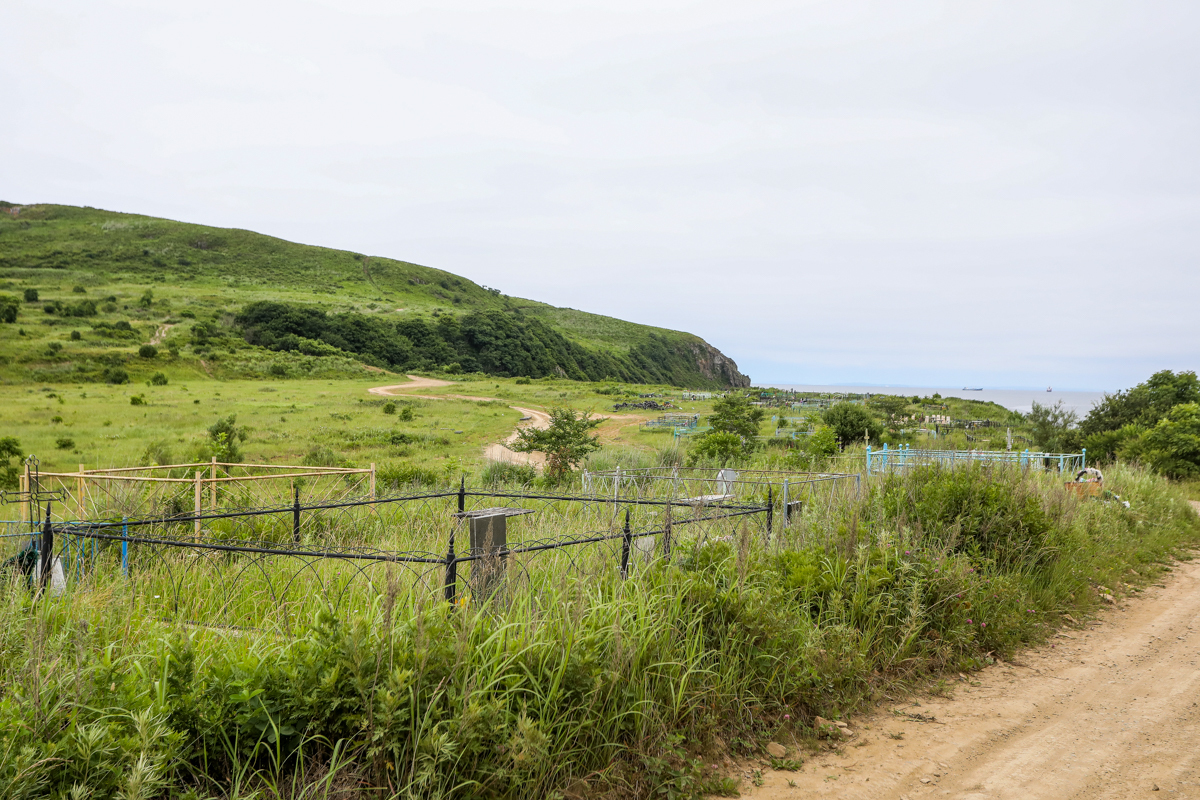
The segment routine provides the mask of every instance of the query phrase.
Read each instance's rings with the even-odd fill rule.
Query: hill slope
[[[19,325],[39,325],[25,337],[0,332],[2,369],[23,365],[34,380],[94,379],[119,366],[119,351],[154,339],[184,358],[195,355],[202,370],[242,375],[266,368],[296,374],[325,374],[361,363],[394,370],[443,368],[500,375],[558,376],[713,388],[750,385],[734,362],[696,336],[507,296],[445,271],[394,260],[294,243],[243,230],[214,228],[137,215],[58,205],[15,206],[0,202],[0,290],[20,299]],[[77,329],[58,349],[45,349],[45,326]],[[70,358],[74,341],[87,342],[92,358]],[[290,355],[283,361],[263,357],[268,352]],[[37,290],[36,300],[25,297],[26,290]]]

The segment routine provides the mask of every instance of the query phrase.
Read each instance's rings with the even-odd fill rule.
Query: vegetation
[[[1144,463],[1169,476],[1183,478],[1200,476],[1200,384],[1194,372],[1173,372],[1165,370],[1154,374],[1146,381],[1129,390],[1106,396],[1079,425],[1077,435],[1088,449],[1089,459],[1102,463],[1110,463],[1118,458]]]
[[[1137,469],[1116,467],[1107,478],[1132,507],[1066,496],[1055,476],[979,467],[954,470],[926,469],[869,481],[861,495],[847,502],[815,505],[770,541],[747,527],[732,542],[680,539],[674,560],[641,564],[622,582],[609,552],[582,572],[529,572],[532,583],[500,604],[451,606],[390,579],[374,604],[350,617],[321,613],[293,637],[177,626],[125,599],[115,555],[95,584],[77,589],[67,602],[35,602],[19,583],[0,596],[0,684],[10,688],[0,708],[0,781],[8,797],[117,796],[329,796],[351,789],[365,797],[520,797],[571,794],[696,797],[737,788],[709,766],[713,752],[750,757],[771,740],[813,736],[813,717],[841,718],[879,698],[950,672],[970,670],[1051,635],[1063,615],[1085,616],[1113,586],[1131,591],[1157,578],[1164,558],[1200,541],[1200,521],[1164,481]]]
[[[831,430],[842,447],[862,441],[878,442],[882,434],[882,425],[865,407],[843,402],[832,406],[822,414],[822,420]]]
[[[550,412],[550,423],[546,428],[528,427],[519,430],[512,449],[518,452],[540,452],[546,454],[547,478],[553,482],[559,482],[566,478],[588,454],[600,448],[598,437],[589,433],[600,424],[600,420],[591,419],[587,412],[578,415],[572,409],[554,408]]]
[[[48,383],[100,382],[107,367],[124,367],[134,381],[144,380],[140,372],[164,356],[137,356],[142,345],[168,350],[168,364],[189,377],[272,380],[280,377],[349,378],[364,374],[363,364],[398,369],[601,379],[719,388],[746,381],[735,369],[713,372],[706,366],[717,353],[697,337],[506,296],[443,271],[397,261],[290,243],[246,231],[226,230],[93,209],[39,205],[0,215],[0,290],[21,292],[26,300],[0,293],[0,321],[14,321],[21,313],[27,335],[0,328],[0,381]],[[51,342],[79,342],[48,358],[44,351]],[[82,335],[68,339],[63,329],[69,325]]]

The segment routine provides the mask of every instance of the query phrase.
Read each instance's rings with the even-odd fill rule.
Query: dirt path
[[[165,339],[167,334],[174,324],[165,324],[160,325],[150,340],[150,345],[157,345],[162,344]]]
[[[764,771],[762,787],[744,779],[741,796],[763,799],[808,797],[983,800],[1163,797],[1200,798],[1200,561],[1178,564],[1164,581],[1082,629],[1061,631],[1050,645],[1023,654],[1014,662],[993,666],[955,683],[951,698],[927,698],[891,705],[850,724],[856,735],[839,751],[808,758],[802,772]]]
[[[511,435],[502,443],[496,443],[484,446],[483,453],[486,459],[524,465],[543,465],[546,457],[540,453],[519,453],[507,447],[516,440],[519,429],[530,427],[544,429],[550,426],[550,415],[544,411],[516,406],[509,407],[523,414],[523,418]],[[456,394],[432,395],[414,394],[406,390],[412,389],[433,388],[455,385],[451,381],[408,375],[409,383],[369,388],[368,393],[384,396],[405,396],[426,399],[456,399],[481,402],[499,401],[498,398],[462,395]],[[627,419],[623,416],[605,414],[596,416],[608,419]]]

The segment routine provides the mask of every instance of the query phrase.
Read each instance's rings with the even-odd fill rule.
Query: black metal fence
[[[374,603],[444,601],[457,604],[497,604],[537,595],[538,588],[567,581],[626,580],[650,562],[669,560],[680,541],[733,537],[740,525],[752,523],[760,536],[771,537],[775,501],[769,490],[766,503],[704,502],[674,499],[597,497],[588,495],[476,490],[461,486],[455,490],[304,504],[297,492],[291,505],[125,519],[55,522],[47,502],[26,530],[1,535],[11,582],[25,581],[36,592],[84,602],[83,597],[104,598],[108,614],[125,602],[131,612],[208,625],[276,629],[284,633],[322,607],[345,611],[370,609]]]

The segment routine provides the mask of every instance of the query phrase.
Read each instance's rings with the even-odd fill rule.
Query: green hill
[[[298,244],[244,230],[215,228],[137,215],[68,206],[0,204],[0,311],[15,316],[14,324],[0,326],[0,377],[6,382],[115,380],[150,368],[134,354],[147,343],[165,351],[172,368],[220,377],[323,376],[359,374],[368,367],[398,371],[480,372],[497,376],[561,377],[713,388],[750,385],[733,362],[697,336],[507,296],[442,270],[362,254]]]

